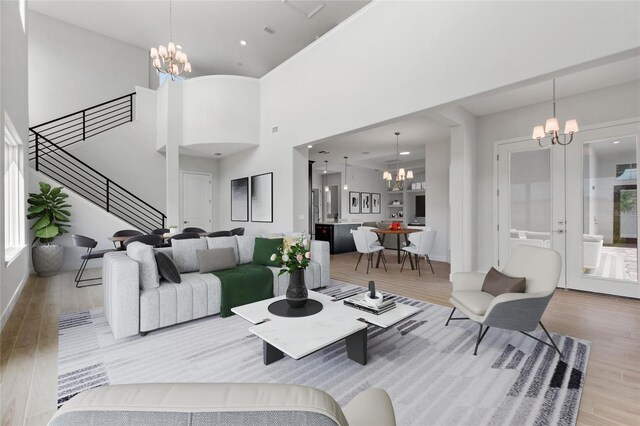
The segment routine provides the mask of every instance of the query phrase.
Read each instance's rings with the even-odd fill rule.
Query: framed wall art
[[[349,191],[349,214],[360,214],[360,192]]]
[[[251,222],[273,222],[273,172],[251,176]]]
[[[371,213],[371,193],[367,193],[363,192],[361,194],[361,213],[363,214],[367,214]]]
[[[379,193],[372,193],[371,196],[371,213],[376,214],[380,214],[381,212],[381,194]]]
[[[235,221],[248,222],[249,218],[249,178],[247,177],[231,180],[231,221]]]

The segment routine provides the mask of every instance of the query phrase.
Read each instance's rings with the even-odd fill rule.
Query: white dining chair
[[[367,274],[368,274],[370,266],[373,266],[374,253],[380,253],[385,271],[387,271],[386,264],[386,260],[384,254],[384,247],[379,244],[376,245],[377,239],[376,234],[367,229],[362,229],[360,230],[350,230],[356,246],[356,250],[360,253],[355,269],[356,271],[358,267],[363,255],[367,254]]]
[[[429,257],[429,254],[432,249],[437,233],[438,232],[434,230],[429,229],[418,233],[413,233],[408,236],[410,244],[402,249],[403,251],[403,255],[401,269],[402,273],[407,256],[413,255],[415,258],[416,264],[418,271],[420,277],[421,273],[419,261],[420,257],[425,257],[433,273],[435,273]]]

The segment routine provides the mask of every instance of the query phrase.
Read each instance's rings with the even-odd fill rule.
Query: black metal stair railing
[[[29,159],[34,161],[35,151],[35,134],[54,142],[59,148],[64,148],[133,121],[134,101],[135,92],[134,92],[68,115],[38,125],[30,128],[29,149]]]
[[[35,170],[41,172],[100,207],[143,231],[150,232],[154,229],[165,227],[166,216],[160,211],[127,190],[68,152],[38,132],[31,129],[34,136],[34,164]]]

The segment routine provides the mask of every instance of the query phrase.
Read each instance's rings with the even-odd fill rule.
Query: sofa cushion
[[[492,267],[487,274],[482,286],[482,292],[488,293],[493,296],[497,296],[504,293],[524,293],[526,286],[526,277],[511,277],[498,271]]]
[[[181,282],[180,272],[170,256],[162,252],[156,252],[155,257],[160,277],[169,282],[177,284]]]
[[[215,271],[236,268],[236,264],[234,252],[230,246],[225,248],[201,250],[197,250],[197,254],[199,266],[199,270],[200,274]]]
[[[239,260],[238,264],[244,264],[251,263],[253,259],[253,255],[255,242],[255,236],[237,235],[236,240],[238,248]]]
[[[196,252],[198,250],[203,250],[207,249],[207,242],[204,238],[194,239],[172,240],[172,255],[174,262],[181,273],[193,272],[199,270],[198,260]]]
[[[488,293],[475,291],[453,291],[451,297],[472,313],[481,316],[485,314],[489,306],[495,297]]]
[[[127,254],[131,259],[136,260],[139,264],[139,285],[141,289],[151,289],[159,287],[160,278],[153,250],[151,246],[139,242],[135,242],[127,245]]]
[[[268,238],[256,238],[255,240],[253,258],[253,263],[260,265],[278,267],[282,265],[277,261],[272,261],[271,257],[274,253],[278,253],[278,251],[282,246],[283,242],[283,238],[276,238],[272,239]]]
[[[208,237],[206,238],[207,244],[207,249],[231,248],[233,249],[235,262],[236,264],[240,263],[238,251],[238,246],[236,236],[229,236],[227,237],[218,237],[212,238]]]

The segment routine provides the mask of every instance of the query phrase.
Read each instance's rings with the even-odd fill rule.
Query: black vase
[[[308,292],[305,284],[304,275],[304,269],[297,269],[290,273],[290,282],[286,292],[286,299],[290,307],[295,308],[299,308],[304,306],[308,299]]]

